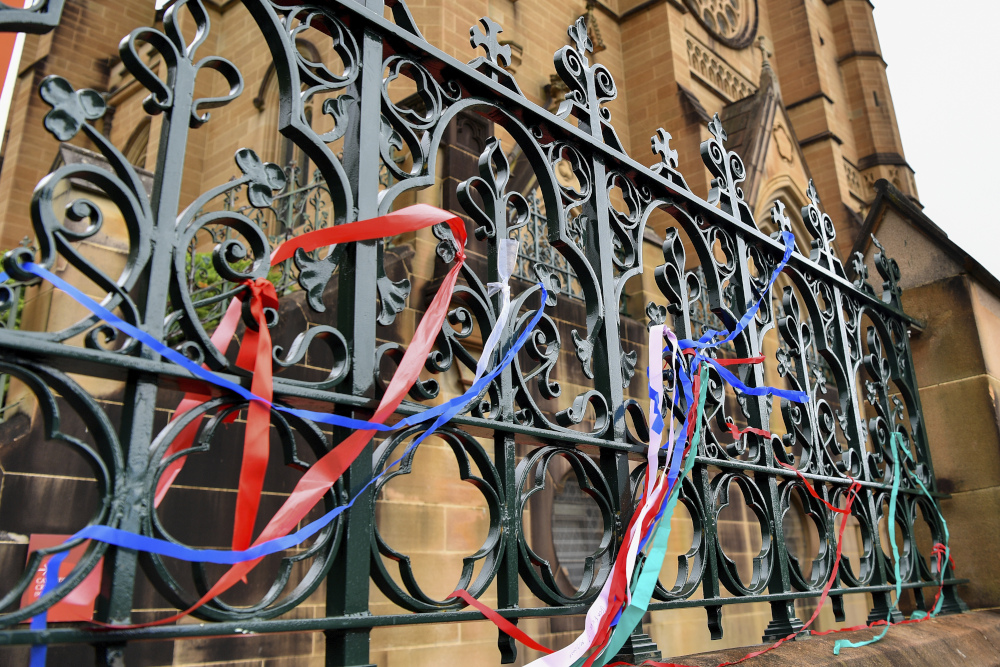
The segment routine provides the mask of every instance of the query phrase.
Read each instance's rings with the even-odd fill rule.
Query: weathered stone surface
[[[981,284],[977,282],[972,284],[971,297],[972,304],[981,341],[981,347],[985,362],[986,372],[994,377],[1000,377],[1000,298],[989,291]]]
[[[948,523],[951,536],[950,545],[952,553],[956,555],[956,576],[971,579],[972,584],[960,587],[959,592],[964,601],[972,608],[982,608],[1000,605],[1000,583],[996,576],[997,555],[1000,551],[1000,487],[955,494],[941,502],[942,512]]]
[[[1000,425],[996,411],[996,398],[1000,389],[1000,382],[984,375],[923,388],[919,390],[935,474],[940,490],[952,493],[985,488],[1000,485]]]
[[[768,667],[814,665],[865,667],[912,665],[923,665],[927,667],[965,666],[974,665],[981,667],[1000,665],[1000,612],[991,610],[937,618],[917,624],[892,627],[882,641],[865,647],[843,650],[839,656],[833,656],[833,644],[838,639],[864,640],[872,636],[874,631],[866,630],[811,638],[806,641],[789,642],[773,651],[745,662],[748,667]],[[713,667],[722,662],[737,660],[750,652],[762,649],[763,646],[738,648],[673,658],[669,661],[693,667]]]
[[[924,330],[911,338],[911,349],[919,387],[926,387],[983,373],[985,367],[977,325],[971,302],[969,280],[962,275],[907,290],[905,296],[907,313],[926,323]]]

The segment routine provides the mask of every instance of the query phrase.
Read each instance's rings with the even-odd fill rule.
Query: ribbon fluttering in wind
[[[298,249],[308,251],[334,244],[393,236],[443,222],[449,226],[458,245],[456,260],[431,303],[370,421],[274,405],[270,339],[264,310],[278,305],[273,286],[266,279],[245,283],[250,312],[256,325],[245,332],[236,365],[253,373],[250,390],[200,366],[121,319],[46,269],[30,262],[22,268],[66,292],[114,328],[139,341],[201,379],[249,401],[247,429],[231,551],[195,549],[105,526],[89,526],[70,539],[89,539],[184,560],[225,564],[232,566],[198,602],[179,614],[134,628],[174,622],[244,579],[263,557],[296,546],[318,532],[351,507],[356,499],[439,427],[459,413],[510,364],[542,316],[546,294],[541,285],[541,306],[496,367],[486,372],[511,318],[510,279],[517,253],[516,241],[500,240],[498,263],[499,282],[489,284],[489,294],[501,293],[501,301],[496,323],[485,344],[471,388],[462,396],[391,425],[385,424],[413,384],[442,324],[464,259],[465,229],[461,219],[431,206],[419,205],[372,220],[319,230],[285,242],[271,257],[272,264],[287,260]],[[735,390],[753,396],[777,396],[796,402],[808,402],[806,393],[771,387],[748,387],[726,368],[733,364],[760,363],[764,359],[715,359],[708,351],[733,340],[749,325],[792,253],[795,240],[786,231],[784,255],[759,298],[730,332],[709,331],[697,341],[679,339],[663,325],[651,328],[649,383],[651,429],[642,502],[632,518],[610,575],[587,615],[584,633],[562,651],[551,651],[461,589],[453,594],[481,612],[512,637],[547,655],[531,664],[540,667],[602,667],[619,650],[647,610],[665,556],[672,516],[680,495],[680,483],[693,469],[700,441],[710,366]],[[267,465],[271,409],[295,414],[313,421],[358,429],[306,471],[294,490],[255,541],[252,534]],[[367,483],[354,498],[296,532],[290,532],[329,491],[377,432],[407,427],[434,420],[409,446],[404,454]],[[833,569],[816,610],[803,629],[815,622],[837,576],[845,524],[860,485],[853,479],[842,510],[819,496],[809,483],[804,486],[830,509],[842,515]],[[211,341],[224,354],[240,321],[240,300],[234,299]],[[671,341],[669,360],[674,380],[670,398],[669,433],[664,444],[663,337]],[[173,460],[161,474],[155,496],[157,506],[183,466],[183,457]],[[900,476],[897,442],[909,457],[900,434],[892,434],[894,469],[889,516],[894,516]],[[166,457],[190,447],[201,423],[195,418],[174,440]],[[52,556],[43,595],[50,594],[58,582],[58,569],[67,551]],[[673,411],[679,383],[689,409],[676,436]],[[934,545],[942,584],[949,555],[946,525],[944,544]],[[188,394],[177,408],[175,419],[204,401],[208,394]],[[728,424],[734,439],[751,432],[769,438],[767,430]],[[937,615],[943,603],[940,586],[932,613],[902,622],[918,622]],[[889,531],[895,562],[898,600],[901,583],[894,531]],[[32,648],[32,667],[44,665],[45,645]],[[884,633],[866,642],[837,641],[835,648],[867,645],[883,638]],[[734,664],[776,648],[794,633],[768,648],[722,666]],[[45,612],[32,619],[32,629],[45,629]],[[638,552],[648,547],[648,554],[636,572]],[[918,477],[922,491],[938,507]],[[647,663],[658,667],[675,663]],[[667,463],[660,470],[661,454]]]
[[[262,408],[263,423],[258,425],[266,437],[272,408],[318,421],[358,429],[308,469],[278,512],[249,548],[230,551],[195,549],[105,526],[89,526],[69,539],[93,539],[123,547],[196,562],[209,562],[234,565],[194,606],[169,618],[129,628],[174,622],[232,586],[256,566],[264,556],[296,546],[318,532],[354,504],[356,499],[439,427],[457,415],[510,365],[542,316],[547,294],[544,286],[539,285],[541,305],[496,367],[487,371],[510,320],[511,303],[509,281],[517,257],[517,242],[501,240],[498,266],[499,282],[489,284],[489,294],[501,293],[500,310],[477,367],[472,385],[463,395],[389,426],[384,422],[396,410],[416,379],[442,325],[465,257],[465,227],[460,218],[434,207],[419,205],[372,220],[319,230],[284,243],[271,257],[272,263],[287,260],[296,249],[311,250],[333,244],[379,238],[442,223],[448,224],[457,244],[456,259],[420,322],[370,422],[292,408],[272,403],[270,344],[264,308],[277,306],[272,286],[266,280],[250,283],[250,310],[259,328],[245,333],[237,365],[254,372],[251,391],[196,364],[137,327],[127,323],[65,281],[31,261],[22,268],[67,293],[108,324],[144,344],[204,381],[231,391]],[[407,447],[403,455],[370,480],[346,505],[337,508],[292,534],[288,534],[330,489],[378,431],[409,427],[432,420],[431,424]],[[246,451],[240,489],[257,500],[247,504],[244,516],[255,515],[260,493],[255,490],[259,468],[266,470],[266,448],[248,464]],[[234,300],[211,342],[223,350],[237,329],[240,301]],[[164,471],[170,478],[159,484],[156,495],[159,501],[181,469],[177,458]],[[181,444],[170,453],[182,451],[193,441],[198,425],[197,419],[182,431]],[[191,393],[178,408],[179,414],[198,405],[205,397]],[[38,649],[33,667],[44,664],[44,649]],[[39,614],[35,621],[44,629],[45,614]],[[266,387],[257,382],[261,374],[267,380]],[[50,592],[56,583],[50,582],[45,592]],[[64,551],[50,559],[55,563]]]
[[[234,298],[210,339],[211,344],[225,356],[232,339],[236,332],[241,315],[242,305],[239,299]],[[171,461],[159,477],[154,497],[154,507],[159,507],[167,492],[183,468],[187,458],[182,456]],[[193,420],[172,441],[163,455],[164,459],[172,458],[174,454],[190,448],[199,430],[201,420]],[[183,398],[175,410],[172,421],[179,419],[183,415],[206,401],[208,396],[189,391]]]
[[[763,358],[717,360],[709,355],[710,350],[735,339],[753,320],[770,288],[787,264],[794,249],[794,236],[784,232],[785,251],[758,300],[748,309],[731,332],[708,331],[698,340],[678,340],[669,329],[661,325],[651,327],[649,349],[650,440],[647,451],[647,472],[640,506],[634,512],[611,572],[596,600],[588,611],[583,633],[568,646],[532,662],[532,667],[602,667],[617,652],[647,609],[665,555],[671,520],[680,492],[680,483],[690,472],[696,460],[710,366],[737,391],[754,396],[777,396],[796,402],[808,402],[806,393],[771,387],[749,387],[725,368],[734,364],[759,363]],[[669,359],[675,381],[670,401],[671,413],[666,417],[661,413],[664,400],[663,373],[663,339],[665,335],[671,343]],[[688,410],[676,441],[673,435],[673,408],[678,382],[682,388]],[[636,568],[639,550],[649,548],[638,574]],[[670,419],[670,437],[661,445],[666,419]],[[667,462],[664,470],[658,469],[661,453]],[[686,440],[686,447],[677,446]]]

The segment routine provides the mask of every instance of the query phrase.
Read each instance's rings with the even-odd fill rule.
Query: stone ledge
[[[903,665],[920,665],[930,667],[942,667],[975,665],[979,667],[1000,666],[1000,610],[986,610],[942,617],[916,624],[892,627],[882,641],[872,645],[844,650],[839,656],[833,656],[833,643],[838,639],[862,640],[871,638],[875,632],[868,630],[824,636],[815,636],[808,639],[787,642],[774,651],[746,661],[747,667],[793,667],[825,665],[851,667],[893,667]],[[724,662],[737,660],[746,654],[767,647],[762,645],[670,658],[668,660],[679,665],[694,667],[713,667]]]

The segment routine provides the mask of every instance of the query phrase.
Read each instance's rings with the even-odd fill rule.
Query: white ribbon
[[[491,296],[499,292],[501,293],[501,307],[494,326],[483,347],[472,384],[478,382],[487,372],[494,353],[505,331],[511,308],[511,292],[509,282],[516,266],[519,241],[508,239],[501,239],[498,245],[497,267],[499,276],[499,282],[492,282],[487,285],[487,295]]]
[[[647,473],[646,488],[639,514],[624,546],[628,553],[625,562],[627,582],[631,582],[639,547],[641,527],[646,515],[654,508],[653,498],[658,496],[662,486],[667,483],[667,475],[663,475],[654,483],[658,469],[658,458],[663,437],[661,420],[656,419],[662,416],[663,377],[662,362],[663,340],[665,334],[672,344],[672,368],[676,377],[676,357],[678,346],[676,336],[662,324],[651,328],[649,338],[649,364],[647,368],[650,390],[650,437],[647,452]],[[581,658],[592,644],[602,620],[608,612],[610,589],[615,574],[613,569],[605,582],[600,594],[587,612],[584,631],[571,644],[560,650],[531,662],[527,667],[568,667]],[[672,411],[667,418],[670,424],[667,446],[667,465],[673,453],[674,443],[674,422]],[[675,380],[670,405],[674,404]],[[631,586],[626,586],[627,595],[631,597]]]
[[[574,642],[562,649],[551,654],[540,657],[525,667],[567,667],[583,656],[586,651],[592,643],[601,622],[608,609],[608,600],[612,579],[610,575],[606,581],[599,596],[593,603],[587,613],[585,621],[585,630]]]
[[[668,447],[666,461],[669,465],[674,445],[674,422],[672,412],[664,417],[662,412],[663,384],[662,353],[664,333],[668,336],[672,343],[671,365],[675,380],[669,406],[674,404],[676,389],[676,366],[677,340],[673,332],[661,325],[657,325],[651,328],[649,338],[649,362],[647,373],[649,377],[650,397],[649,402],[650,428],[649,445],[647,451],[647,464],[646,487],[638,518],[633,524],[625,547],[629,551],[625,561],[627,583],[631,582],[636,564],[642,526],[646,516],[654,506],[653,499],[657,497],[662,487],[667,481],[667,475],[661,476],[658,483],[654,484],[658,467],[659,452],[662,447],[662,428],[665,420],[669,420],[670,428],[666,446]],[[626,591],[628,603],[631,603],[631,586],[627,586]]]

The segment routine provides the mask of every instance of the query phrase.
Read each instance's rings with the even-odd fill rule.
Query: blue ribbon
[[[26,270],[58,287],[111,326],[136,339],[199,377],[250,400],[258,400],[278,410],[316,421],[364,430],[393,430],[422,423],[435,417],[434,422],[404,450],[403,454],[365,484],[346,505],[339,506],[292,534],[271,540],[243,551],[197,549],[107,526],[87,526],[67,540],[89,539],[120,547],[188,561],[230,565],[253,560],[295,547],[319,532],[352,506],[361,495],[410,454],[415,448],[444,424],[459,414],[470,401],[480,395],[503,370],[511,364],[534,330],[543,314],[547,291],[541,282],[541,305],[497,366],[477,381],[461,396],[412,417],[403,420],[390,427],[361,420],[354,420],[324,413],[294,409],[272,404],[239,385],[202,368],[140,329],[124,321],[68,283],[40,266],[30,262],[23,265]],[[56,571],[56,577],[47,576],[42,595],[50,593],[58,582],[58,570],[69,551],[62,551],[50,559],[47,572]],[[47,644],[32,645],[30,667],[46,667]],[[46,628],[48,612],[42,612],[32,619],[31,629],[40,631]],[[0,272],[0,283],[5,280],[6,274]]]
[[[123,320],[72,285],[31,261],[21,266],[30,273],[53,284],[114,328],[139,341],[199,378],[232,392],[249,401],[259,401],[274,409],[316,422],[360,430],[390,431],[415,425],[434,419],[433,424],[408,446],[402,455],[369,481],[346,505],[340,506],[292,534],[266,542],[243,551],[197,549],[105,526],[88,526],[69,539],[90,539],[121,547],[188,561],[232,565],[260,558],[297,546],[320,531],[353,505],[357,498],[403,460],[439,427],[461,412],[468,402],[479,395],[513,360],[541,318],[547,293],[541,283],[542,305],[496,368],[485,375],[463,395],[389,426],[327,413],[321,413],[276,405],[254,394],[240,385],[203,368],[147,333]],[[752,396],[775,395],[799,402],[807,402],[810,398],[804,393],[768,387],[748,387],[712,358],[703,355],[702,351],[734,340],[749,324],[758,311],[765,296],[790,258],[794,247],[794,236],[784,231],[785,252],[758,301],[742,316],[735,329],[724,339],[713,341],[722,331],[708,331],[697,341],[679,340],[679,349],[699,349],[691,363],[692,372],[696,372],[701,360],[707,361],[737,390]],[[58,569],[68,552],[61,552],[50,559],[49,570],[56,567],[57,577],[48,577],[42,595],[49,593],[58,582]],[[682,364],[677,367],[687,403],[693,403],[693,391],[690,377]],[[44,667],[47,645],[32,646],[32,667]],[[668,473],[668,488],[672,488],[679,474],[681,456],[673,456]],[[32,620],[32,630],[45,629],[47,613],[42,612]],[[675,448],[686,434],[688,420],[686,416],[675,443]],[[661,520],[667,506],[662,504],[651,527]],[[640,550],[652,534],[651,530],[642,539]],[[7,274],[0,271],[0,283],[7,281]],[[621,615],[619,611],[613,626]]]
[[[294,547],[318,532],[351,506],[361,494],[403,459],[438,428],[461,412],[469,401],[480,395],[487,387],[514,359],[542,317],[547,294],[545,287],[540,283],[541,305],[498,365],[469,388],[463,395],[389,427],[373,428],[381,425],[359,420],[345,420],[350,424],[358,424],[357,428],[364,430],[391,430],[414,425],[436,418],[432,425],[408,446],[401,457],[392,463],[381,473],[370,480],[347,505],[340,506],[295,533],[269,541],[243,551],[210,550],[196,549],[106,526],[93,525],[86,527],[69,539],[92,539],[116,546],[147,552],[193,562],[203,562],[230,565],[256,559]],[[244,398],[269,403],[241,386],[202,368],[183,355],[168,347],[147,333],[122,320],[71,285],[38,265],[30,262],[22,265],[27,271],[54,284],[113,327],[138,340],[193,373],[223,388],[230,389]],[[331,419],[334,415],[290,408],[271,404],[274,409],[317,421],[343,426],[345,422]]]
[[[675,438],[673,450],[674,454],[671,459],[667,480],[668,490],[672,490],[679,474],[682,456],[679,447],[682,440],[686,436],[689,420],[687,413],[680,429]],[[694,405],[693,385],[689,375],[684,369],[683,363],[677,365],[678,373],[687,406]],[[653,534],[652,528],[662,517],[668,504],[664,502],[660,506],[652,522],[650,522],[650,527],[642,537],[638,550],[642,550]],[[619,615],[623,612],[620,608]]]
[[[735,329],[724,339],[712,342],[712,339],[726,332],[717,330],[709,330],[697,341],[685,339],[679,341],[681,349],[695,348],[700,349],[711,348],[734,340],[749,324],[755,316],[762,304],[764,297],[770,289],[791,258],[795,245],[794,235],[790,232],[783,230],[782,235],[785,246],[783,257],[772,273],[768,283],[757,302],[742,316]]]
[[[231,565],[253,560],[297,546],[321,530],[354,504],[358,497],[411,453],[418,445],[461,411],[465,405],[455,404],[437,417],[433,424],[409,445],[401,456],[365,484],[348,504],[336,508],[296,532],[284,537],[274,539],[243,551],[197,549],[106,526],[94,525],[85,527],[70,539],[92,539],[117,546],[188,561]],[[525,343],[543,314],[540,308],[502,360],[499,366],[482,377],[467,393],[475,397],[512,362],[517,353]],[[542,293],[543,304],[547,296],[543,286]]]
[[[735,375],[713,358],[709,357],[702,357],[703,360],[708,362],[720,375],[723,379],[741,393],[752,396],[768,396],[772,395],[787,399],[794,402],[805,403],[809,402],[809,396],[806,392],[777,388],[768,386],[758,387],[748,387]]]
[[[46,577],[40,599],[53,591],[59,582],[59,572],[62,564],[70,551],[64,551],[55,554],[49,560],[46,567]],[[47,656],[48,644],[36,644],[31,646],[30,657],[30,667],[45,667]],[[29,628],[33,631],[42,631],[46,629],[47,623],[47,609],[33,617]]]
[[[272,409],[315,422],[357,430],[393,431],[423,423],[447,413],[458,414],[451,411],[457,406],[461,409],[480,393],[485,386],[479,383],[460,396],[389,425],[346,417],[342,415],[305,410],[278,405],[252,393],[244,387],[198,365],[182,354],[164,344],[146,332],[125,321],[58,276],[31,261],[21,265],[26,271],[53,284],[114,328],[141,342],[162,356],[172,361],[199,378],[234,393],[248,401],[258,401]],[[547,292],[539,282],[542,291],[543,307]],[[495,374],[483,377],[495,378]],[[481,388],[474,392],[476,386]]]
[[[739,320],[736,327],[723,338],[719,340],[713,340],[727,332],[715,330],[708,331],[696,341],[689,339],[678,340],[680,349],[696,349],[696,363],[691,366],[694,373],[698,361],[703,360],[712,365],[727,383],[739,392],[752,396],[777,396],[794,402],[807,403],[811,398],[805,392],[769,387],[748,387],[739,378],[703,352],[734,340],[739,334],[743,332],[757,314],[771,288],[789,261],[794,250],[795,242],[793,234],[783,230],[782,235],[785,246],[783,257],[772,273],[766,286],[758,299]]]
[[[723,380],[739,392],[751,396],[775,396],[799,403],[806,403],[811,399],[806,392],[770,387],[749,387],[723,365],[703,352],[734,340],[751,322],[762,305],[767,294],[790,259],[795,247],[794,235],[784,230],[782,236],[785,246],[783,257],[773,272],[760,297],[741,318],[734,329],[722,340],[712,340],[726,332],[714,330],[707,331],[698,341],[684,339],[678,340],[678,349],[697,349],[691,363],[691,376],[685,371],[684,363],[677,364],[678,376],[682,385],[687,406],[693,405],[693,387],[691,377],[697,373],[701,362],[705,361],[717,371]],[[685,420],[674,443],[674,455],[671,460],[667,478],[668,488],[672,490],[678,476],[682,458],[676,448],[686,434],[689,418],[685,416]],[[639,545],[640,551],[644,548],[654,532],[653,527],[662,519],[667,503],[662,503]],[[658,408],[652,417],[653,423],[663,429],[663,416]],[[650,388],[649,393],[656,406],[660,404],[658,393]],[[612,625],[616,624],[624,610],[620,609]],[[652,371],[647,367],[647,376]],[[663,449],[670,443],[664,443]],[[675,349],[675,355],[680,353]]]
[[[59,580],[58,574],[62,564],[69,552],[65,551],[57,553],[50,558],[46,567],[46,580],[40,598],[44,597],[53,591],[58,584]],[[36,644],[31,646],[30,653],[30,667],[45,667],[47,656],[48,644]],[[31,631],[44,631],[47,626],[47,609],[31,619],[30,627]],[[0,284],[7,282],[10,278],[6,272],[0,271]],[[54,572],[56,576],[50,576]]]

